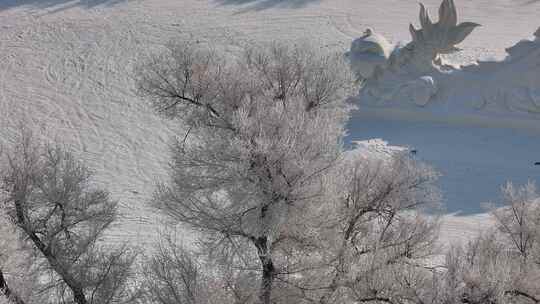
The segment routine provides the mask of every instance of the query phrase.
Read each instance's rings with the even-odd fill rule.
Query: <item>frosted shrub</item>
[[[437,276],[438,289],[442,291],[434,297],[436,303],[469,303],[473,304],[490,303],[496,304],[511,303],[540,303],[540,247],[538,241],[540,229],[540,210],[538,202],[539,197],[534,183],[530,182],[523,186],[515,187],[511,182],[502,187],[503,206],[498,208],[492,205],[492,214],[495,220],[496,230],[488,234],[471,241],[465,248],[455,247],[447,254],[447,270]]]
[[[492,213],[496,220],[499,231],[519,254],[526,263],[529,258],[535,259],[540,263],[540,196],[537,191],[536,186],[533,182],[529,181],[528,183],[516,189],[512,183],[507,183],[502,189],[503,200],[504,204],[503,208],[494,210]]]

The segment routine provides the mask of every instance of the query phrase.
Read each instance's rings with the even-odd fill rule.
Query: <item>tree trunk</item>
[[[49,263],[50,267],[58,274],[70,289],[72,291],[75,303],[80,304],[88,304],[85,296],[83,287],[76,280],[64,267],[58,260],[56,256],[52,253],[51,248],[44,243],[36,234],[33,230],[29,228],[24,214],[22,201],[16,200],[15,203],[16,212],[18,224],[37,248],[44,256]]]
[[[82,289],[78,288],[71,288],[74,295],[74,299],[77,304],[87,304],[87,301],[83,292]]]
[[[25,304],[25,302],[15,293],[10,289],[3,275],[3,273],[1,269],[0,270],[0,292],[10,301],[15,304]]]
[[[272,287],[274,276],[274,267],[271,259],[267,259],[267,261],[263,262],[263,270],[261,284],[260,298],[261,304],[270,304],[271,302],[271,297]]]
[[[271,299],[272,287],[275,274],[275,270],[273,262],[270,251],[268,247],[267,240],[267,236],[255,238],[253,241],[257,249],[262,269],[261,284],[259,292],[259,298],[260,304],[271,304]]]
[[[64,267],[58,260],[57,258],[45,244],[39,238],[36,234],[31,231],[27,231],[27,233],[34,244],[42,253],[45,257],[49,263],[50,267],[59,275],[69,288],[72,292],[74,299],[75,303],[80,304],[88,304],[85,296],[83,287],[80,284]]]

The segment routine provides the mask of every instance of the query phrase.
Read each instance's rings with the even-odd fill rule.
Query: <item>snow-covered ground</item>
[[[540,180],[540,166],[534,164],[540,162],[540,133],[527,130],[485,126],[472,124],[441,122],[401,119],[394,117],[369,116],[360,112],[350,123],[349,130],[351,139],[383,138],[391,145],[405,146],[414,151],[414,157],[431,164],[441,173],[440,184],[448,213],[460,212],[464,214],[471,214],[485,212],[480,203],[491,202],[497,203],[500,199],[500,186],[507,181],[523,184],[530,180]]]
[[[155,117],[133,93],[132,68],[138,59],[173,38],[181,40],[210,40],[235,50],[248,43],[265,42],[273,40],[307,41],[322,48],[345,51],[353,38],[359,37],[368,25],[393,41],[408,40],[407,24],[417,19],[418,1],[399,0],[110,0],[0,0],[0,141],[9,141],[21,117],[50,138],[58,138],[67,143],[96,170],[98,181],[109,188],[123,206],[125,219],[114,235],[119,239],[145,240],[155,232],[155,220],[144,206],[151,193],[155,179],[163,176],[168,157],[167,142],[174,133],[171,123]],[[537,136],[515,131],[489,129],[471,132],[464,128],[441,127],[437,124],[393,122],[362,118],[351,123],[351,139],[382,137],[392,144],[405,144],[418,148],[417,157],[433,162],[445,175],[442,181],[450,210],[479,211],[466,206],[495,197],[498,185],[506,177],[521,181],[536,174],[531,165],[539,145]],[[456,0],[461,19],[484,24],[463,43],[464,52],[451,59],[455,62],[469,63],[478,58],[502,58],[505,47],[531,35],[539,25],[540,0]],[[489,222],[484,215],[463,217],[446,216],[442,231],[446,239],[453,240],[475,233]],[[433,9],[439,5],[440,0],[426,0],[426,5]]]

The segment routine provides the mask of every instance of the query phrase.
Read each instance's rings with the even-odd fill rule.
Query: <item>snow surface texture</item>
[[[172,124],[153,116],[133,93],[132,68],[140,57],[162,47],[169,39],[213,41],[235,51],[245,44],[275,40],[295,41],[304,40],[328,49],[345,51],[353,39],[361,35],[367,27],[372,27],[393,42],[409,38],[406,26],[418,10],[416,1],[390,0],[288,0],[72,0],[1,0],[0,6],[0,142],[10,142],[22,116],[47,138],[60,138],[97,172],[97,181],[111,190],[113,195],[123,206],[124,220],[113,235],[114,239],[146,240],[156,232],[156,218],[149,215],[144,203],[150,196],[156,179],[164,176],[168,157],[167,142],[174,133]],[[451,58],[457,63],[468,64],[479,58],[503,58],[505,46],[514,44],[526,33],[534,32],[540,7],[540,2],[527,0],[477,0],[459,2],[464,18],[484,24],[463,43],[464,52]],[[451,238],[477,231],[477,217],[450,217],[442,230]],[[372,137],[359,127],[357,139]],[[427,6],[437,6],[440,0],[427,0]],[[511,26],[500,20],[513,20]]]

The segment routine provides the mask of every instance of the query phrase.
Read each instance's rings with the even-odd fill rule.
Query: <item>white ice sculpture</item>
[[[506,50],[508,55],[503,61],[480,61],[469,66],[456,67],[444,63],[440,55],[459,51],[456,45],[463,41],[479,24],[471,22],[465,22],[458,24],[457,11],[453,0],[443,0],[439,10],[439,19],[436,23],[432,21],[426,8],[421,3],[420,12],[421,29],[417,29],[411,24],[409,28],[413,40],[404,46],[393,46],[383,37],[370,29],[361,37],[353,41],[350,51],[345,54],[353,70],[363,83],[359,97],[362,105],[381,107],[446,107],[452,106],[492,112],[513,112],[540,117],[540,28],[536,31],[534,39],[521,41]]]

